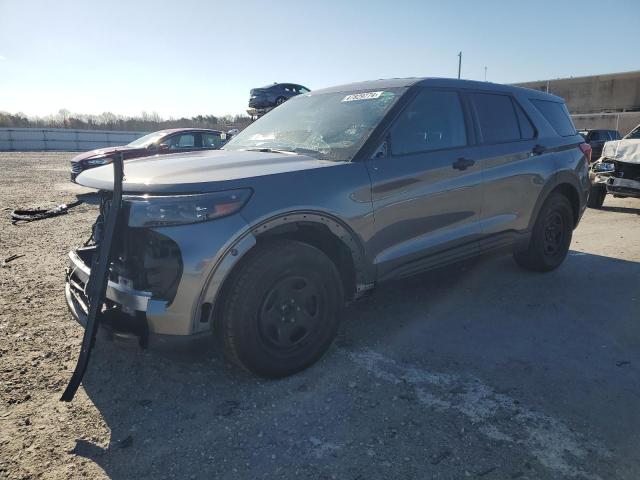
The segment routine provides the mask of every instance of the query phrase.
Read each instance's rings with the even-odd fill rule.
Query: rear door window
[[[394,124],[390,132],[391,140],[391,150],[394,155],[399,155],[460,147],[465,146],[467,142],[465,120],[459,96],[455,91],[423,90],[411,101]]]
[[[535,106],[560,136],[571,136],[576,134],[576,129],[570,117],[570,115],[565,104],[558,102],[536,99],[530,99],[531,103]]]
[[[188,149],[193,149],[195,146],[195,133],[184,133],[186,134],[181,134],[170,137],[164,142],[169,145],[169,149],[173,150]]]
[[[202,148],[207,149],[213,149],[218,148],[222,144],[222,140],[220,134],[218,134],[207,132],[202,132]]]
[[[516,110],[510,97],[506,95],[487,93],[472,93],[471,97],[475,110],[482,138],[484,144],[502,143],[520,140],[521,136],[519,123],[516,114]],[[523,127],[526,129],[526,122]]]

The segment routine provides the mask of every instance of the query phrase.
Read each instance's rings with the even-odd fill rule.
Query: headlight
[[[237,212],[245,205],[251,195],[251,190],[246,189],[203,194],[168,196],[125,196],[123,200],[129,205],[129,216],[128,225],[132,227],[153,227],[197,223],[227,216]]]
[[[607,162],[599,162],[594,164],[592,168],[594,172],[612,172],[615,170],[615,166],[613,163]]]
[[[94,166],[104,165],[108,164],[112,162],[112,158],[100,158],[98,159],[90,159],[83,162],[84,164]]]

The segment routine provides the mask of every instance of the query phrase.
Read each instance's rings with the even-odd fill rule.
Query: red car
[[[128,160],[151,155],[201,150],[211,150],[220,148],[226,141],[226,135],[219,130],[190,128],[188,129],[167,129],[151,133],[123,146],[103,148],[89,151],[78,155],[71,160],[71,178],[72,182],[82,171],[110,163],[112,154],[122,152],[124,160]]]

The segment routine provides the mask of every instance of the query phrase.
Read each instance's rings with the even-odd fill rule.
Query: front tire
[[[587,204],[589,208],[597,209],[601,209],[602,207],[607,193],[606,186],[601,184],[591,186],[588,198]]]
[[[228,359],[253,373],[270,378],[278,378],[290,375],[302,370],[316,362],[328,348],[336,335],[344,300],[342,282],[336,266],[323,252],[308,244],[289,240],[275,240],[257,248],[238,268],[231,278],[223,309],[222,327],[224,338],[225,353]]]
[[[572,207],[568,199],[560,193],[552,193],[545,201],[537,217],[528,246],[525,250],[515,252],[514,256],[516,263],[525,269],[542,272],[554,270],[563,262],[567,254],[571,242],[574,223]]]

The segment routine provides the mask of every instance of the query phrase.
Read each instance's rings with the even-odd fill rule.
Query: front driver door
[[[474,136],[469,114],[458,91],[447,89],[424,88],[412,99],[391,125],[384,154],[377,154],[367,162],[372,182],[372,199],[374,211],[375,233],[370,243],[379,279],[407,275],[433,265],[439,261],[471,255],[478,251],[474,241],[481,236],[482,173],[479,165],[475,163],[473,150]]]

